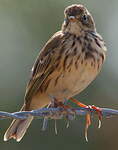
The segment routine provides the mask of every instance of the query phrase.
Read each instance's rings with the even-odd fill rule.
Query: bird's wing
[[[54,65],[57,58],[53,53],[59,50],[58,49],[59,45],[61,45],[61,40],[63,37],[62,31],[58,32],[52,36],[52,37],[46,44],[40,52],[36,60],[32,69],[31,77],[29,83],[27,85],[25,97],[25,102],[26,104],[31,100],[32,96],[36,94],[39,90],[41,86],[46,79],[53,70]]]

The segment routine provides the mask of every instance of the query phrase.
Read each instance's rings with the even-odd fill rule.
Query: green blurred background
[[[92,14],[95,20],[98,32],[102,35],[106,42],[108,49],[108,53],[107,60],[100,75],[97,78],[88,88],[77,97],[81,101],[87,104],[92,104],[103,107],[118,108],[118,37],[118,0],[73,0],[69,1],[65,0],[0,0],[0,110],[13,112],[19,110],[22,104],[25,91],[26,83],[28,81],[31,68],[35,59],[41,48],[50,37],[54,33],[59,30],[63,21],[63,11],[65,7],[71,4],[76,3],[81,3],[85,5],[89,10]],[[58,135],[55,135],[54,130],[54,120],[50,121],[47,131],[43,132],[41,131],[42,121],[40,120],[34,120],[27,133],[23,139],[20,143],[16,143],[15,141],[11,140],[7,142],[3,142],[3,135],[11,120],[6,120],[0,121],[0,149],[5,150],[29,150],[36,149],[47,150],[45,149],[54,150],[70,150],[75,149],[86,150],[90,149],[91,150],[118,150],[118,118],[104,119],[103,124],[101,129],[97,129],[97,119],[94,119],[93,124],[89,130],[89,142],[87,143],[84,138],[84,129],[85,121],[84,117],[78,117],[76,120],[71,122],[71,126],[66,130],[66,123],[63,119],[58,121]]]

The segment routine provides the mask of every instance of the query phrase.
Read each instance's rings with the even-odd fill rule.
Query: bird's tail
[[[7,141],[12,138],[16,140],[18,142],[22,139],[24,135],[27,130],[27,129],[31,123],[33,119],[32,115],[31,117],[30,115],[27,119],[23,120],[14,119],[9,127],[5,133],[4,137],[4,141]]]

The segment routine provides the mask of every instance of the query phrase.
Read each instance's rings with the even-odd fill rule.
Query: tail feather
[[[18,120],[14,119],[11,124],[9,128],[7,130],[4,136],[4,141],[7,141],[12,138],[16,140],[18,142],[22,139],[24,135],[27,130],[27,129],[32,121],[33,119],[32,115],[31,117],[30,115],[27,119],[23,120]]]

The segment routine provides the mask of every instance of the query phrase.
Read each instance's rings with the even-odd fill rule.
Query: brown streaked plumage
[[[32,75],[26,89],[25,100],[24,104],[21,110],[27,110],[27,111],[40,108],[47,106],[50,102],[53,95],[58,101],[64,101],[65,97],[67,99],[75,95],[80,93],[82,91],[95,79],[97,75],[100,71],[105,58],[106,47],[102,38],[96,31],[95,24],[93,19],[91,15],[88,11],[83,5],[79,5],[75,4],[70,6],[66,8],[64,12],[65,16],[64,22],[61,31],[54,34],[42,49],[39,54],[36,60],[32,69]],[[34,117],[30,117],[26,120],[21,121],[19,120],[14,120],[6,132],[4,136],[4,140],[6,141],[12,138],[16,139],[16,141],[20,141],[25,133],[31,122]]]

